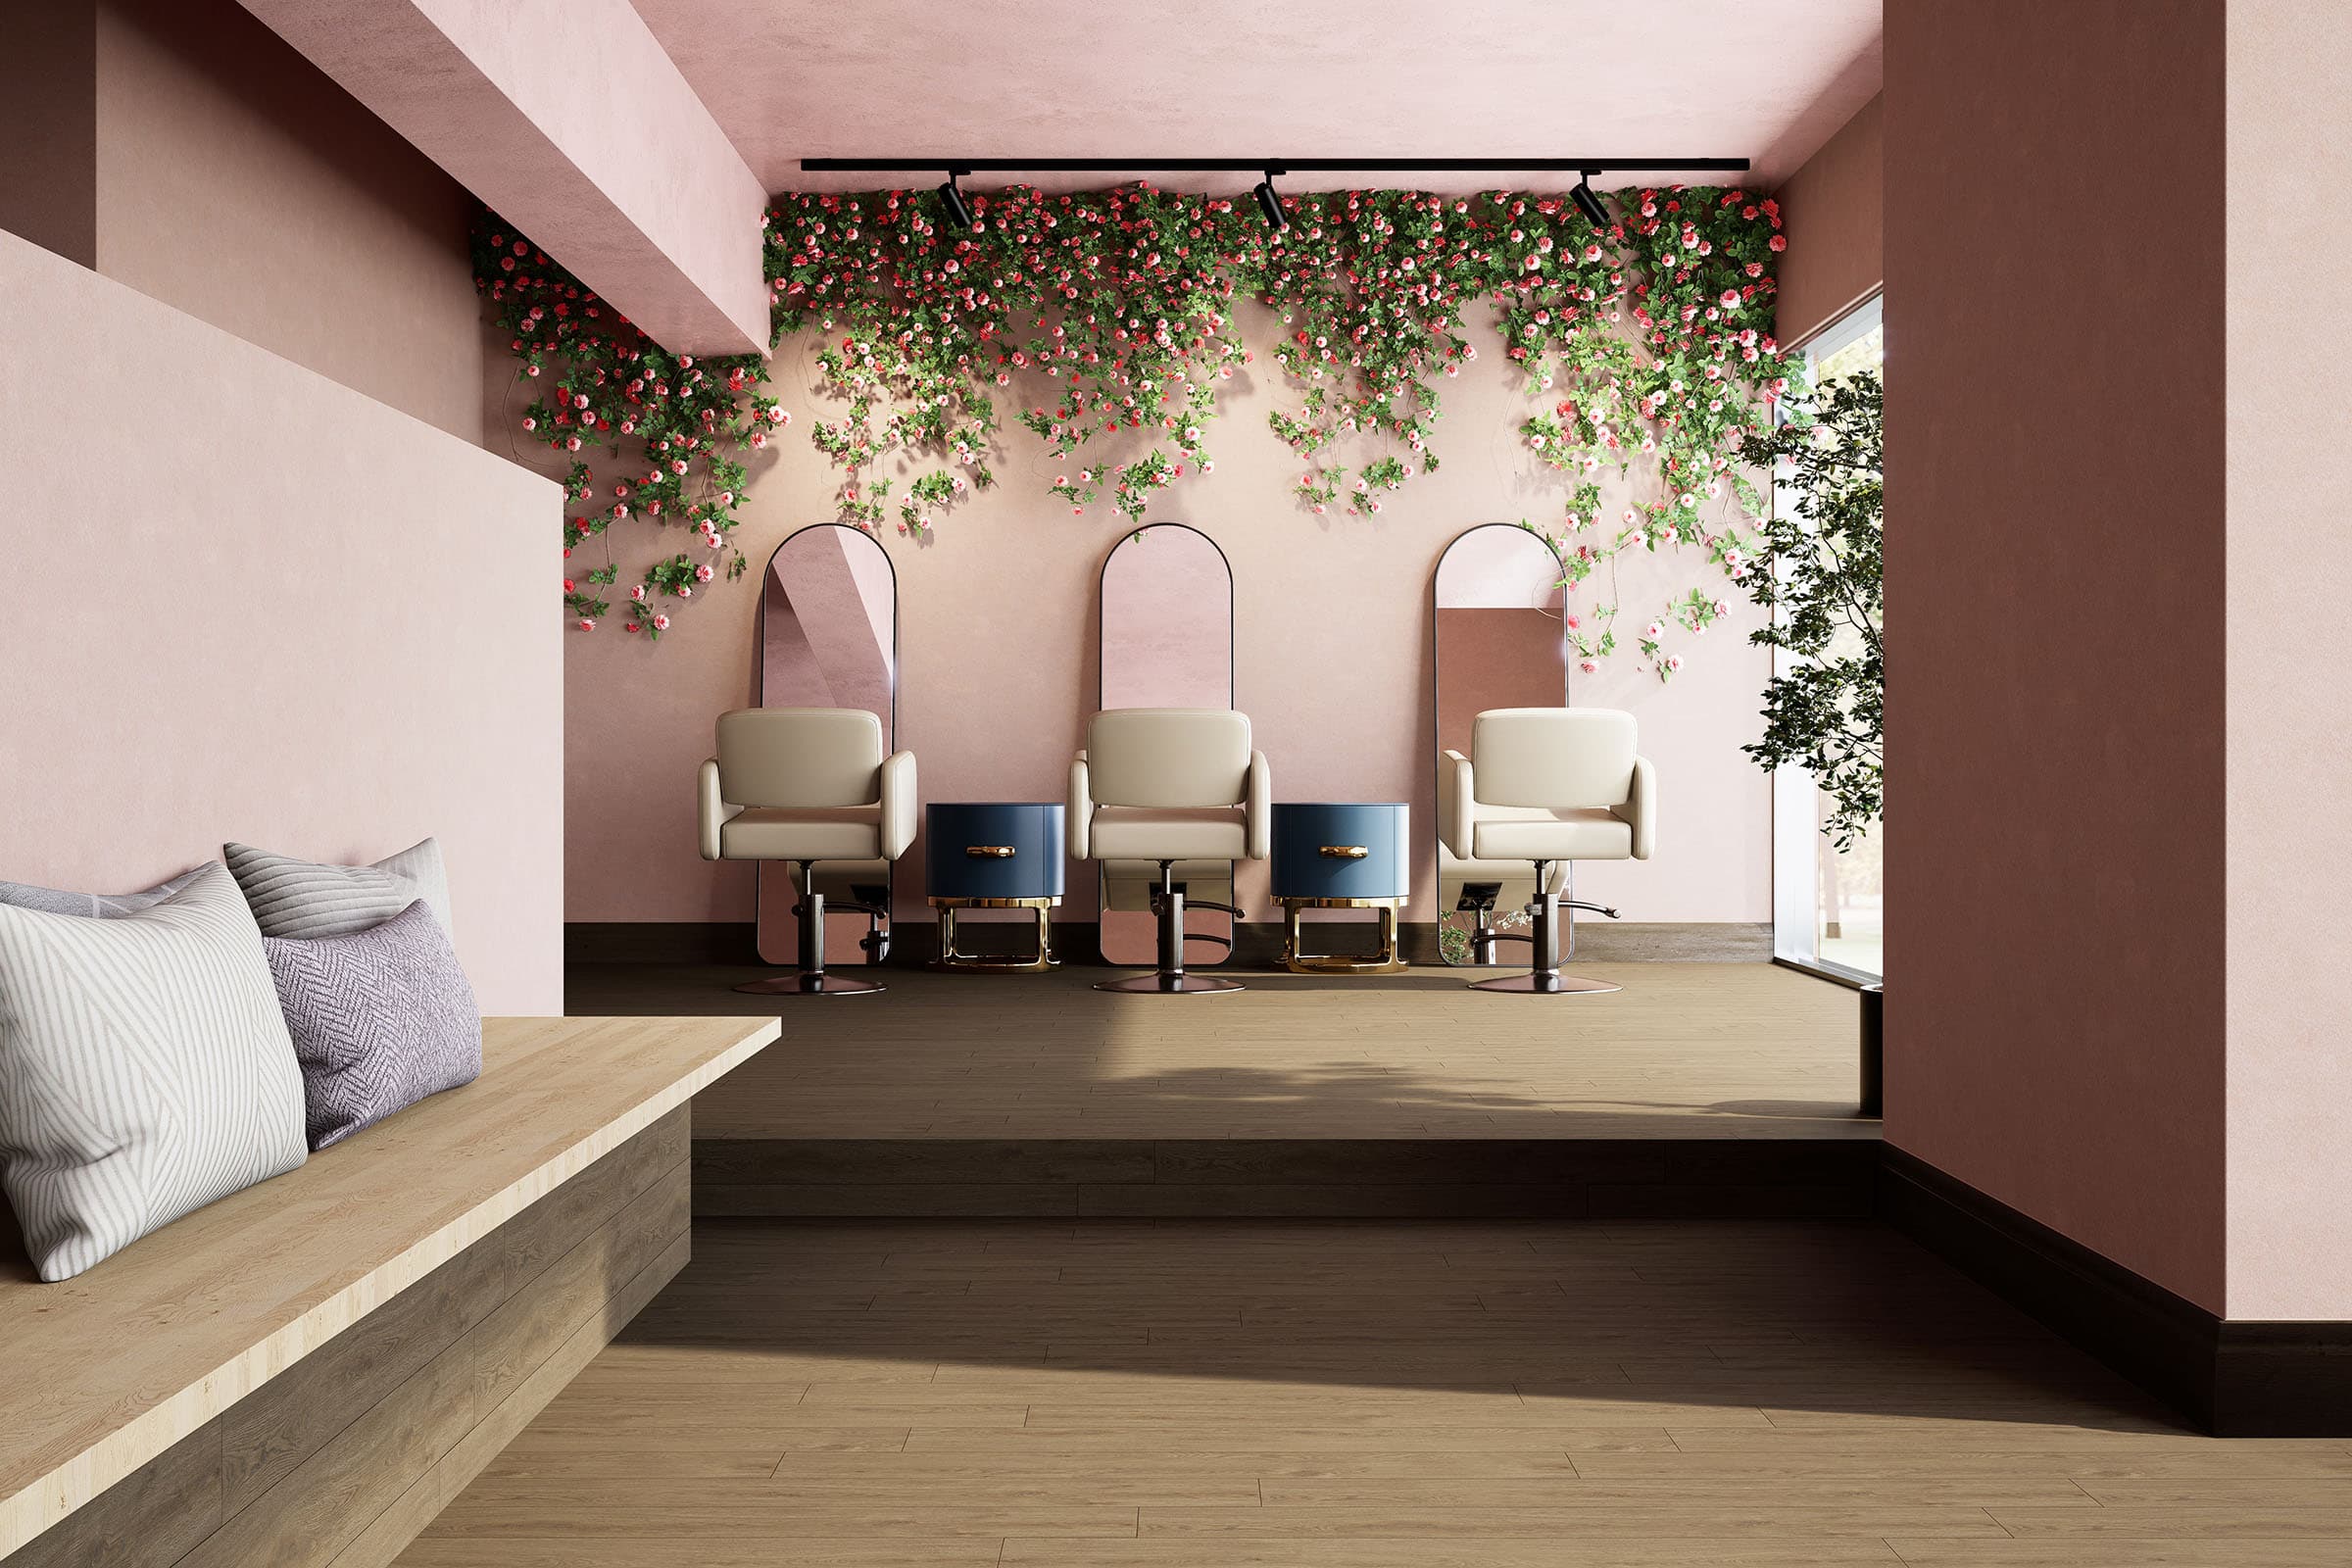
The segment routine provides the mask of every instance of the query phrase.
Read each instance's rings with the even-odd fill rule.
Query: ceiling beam
[[[675,353],[765,353],[769,344],[768,297],[760,267],[765,191],[626,0],[241,0],[247,9],[655,340]]]

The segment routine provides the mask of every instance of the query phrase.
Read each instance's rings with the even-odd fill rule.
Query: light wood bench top
[[[66,1283],[39,1284],[13,1238],[0,1271],[0,1555],[6,1555],[327,1342],[779,1037],[777,1018],[486,1019],[483,1073],[474,1084],[436,1097],[311,1158],[303,1167],[191,1213]]]

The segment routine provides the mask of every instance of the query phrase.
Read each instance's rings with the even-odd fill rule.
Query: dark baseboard
[[[1430,1218],[1861,1218],[1869,1215],[1876,1140],[1604,1140],[699,1139],[694,1146],[696,1212],[709,1215],[799,1217]]]
[[[564,959],[569,965],[640,964],[689,965],[694,964],[758,964],[755,924],[745,922],[567,922],[564,927]]]
[[[2230,1322],[1896,1148],[1881,1151],[1876,1208],[1882,1218],[2220,1437],[2352,1437],[2352,1322]]]
[[[750,922],[570,922],[565,925],[565,961],[571,964],[751,964],[759,962]],[[1614,923],[1590,918],[1577,926],[1573,962],[1771,962],[1770,925],[1725,922],[1670,923]],[[1277,921],[1241,922],[1235,934],[1234,962],[1249,968],[1279,964],[1284,927]],[[894,928],[892,963],[923,964],[937,956],[937,928],[929,919],[905,918]],[[1025,922],[1005,922],[1002,933],[974,920],[959,928],[965,947],[982,953],[1026,943],[1031,927]],[[1398,937],[1406,960],[1419,966],[1441,963],[1436,922],[1403,922]],[[1098,948],[1094,921],[1055,921],[1056,949],[1075,961],[1090,962]],[[1336,949],[1370,949],[1372,921],[1364,920],[1359,931],[1341,935],[1319,930],[1314,937]],[[1507,946],[1506,957],[1524,950]]]

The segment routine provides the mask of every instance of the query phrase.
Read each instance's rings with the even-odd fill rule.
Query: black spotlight
[[[951,169],[948,180],[939,187],[938,192],[951,222],[957,228],[968,229],[974,224],[971,212],[956,183],[957,178],[964,171]]]
[[[1281,171],[1268,169],[1264,177],[1253,189],[1254,196],[1270,227],[1277,231],[1287,229],[1290,221],[1273,185],[1274,175]]]
[[[1609,226],[1610,219],[1597,194],[1592,191],[1587,181],[1592,171],[1581,171],[1578,184],[1570,192],[1572,202],[1593,226],[1604,229]]]

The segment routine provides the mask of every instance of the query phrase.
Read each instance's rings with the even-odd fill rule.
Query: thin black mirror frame
[[[1556,545],[1542,532],[1513,521],[1476,524],[1455,535],[1440,553],[1429,576],[1432,719],[1430,760],[1433,803],[1438,799],[1437,780],[1442,767],[1444,727],[1442,662],[1442,638],[1439,631],[1440,583],[1446,560],[1465,539],[1489,529],[1507,529],[1535,541],[1553,561],[1555,582],[1561,589],[1563,600],[1561,638],[1562,663],[1561,706],[1571,706],[1570,663],[1567,655],[1565,617],[1566,570]],[[1443,907],[1443,867],[1446,851],[1434,808],[1431,815],[1432,867],[1436,924],[1442,934],[1450,911]],[[1572,889],[1573,864],[1566,874]]]

